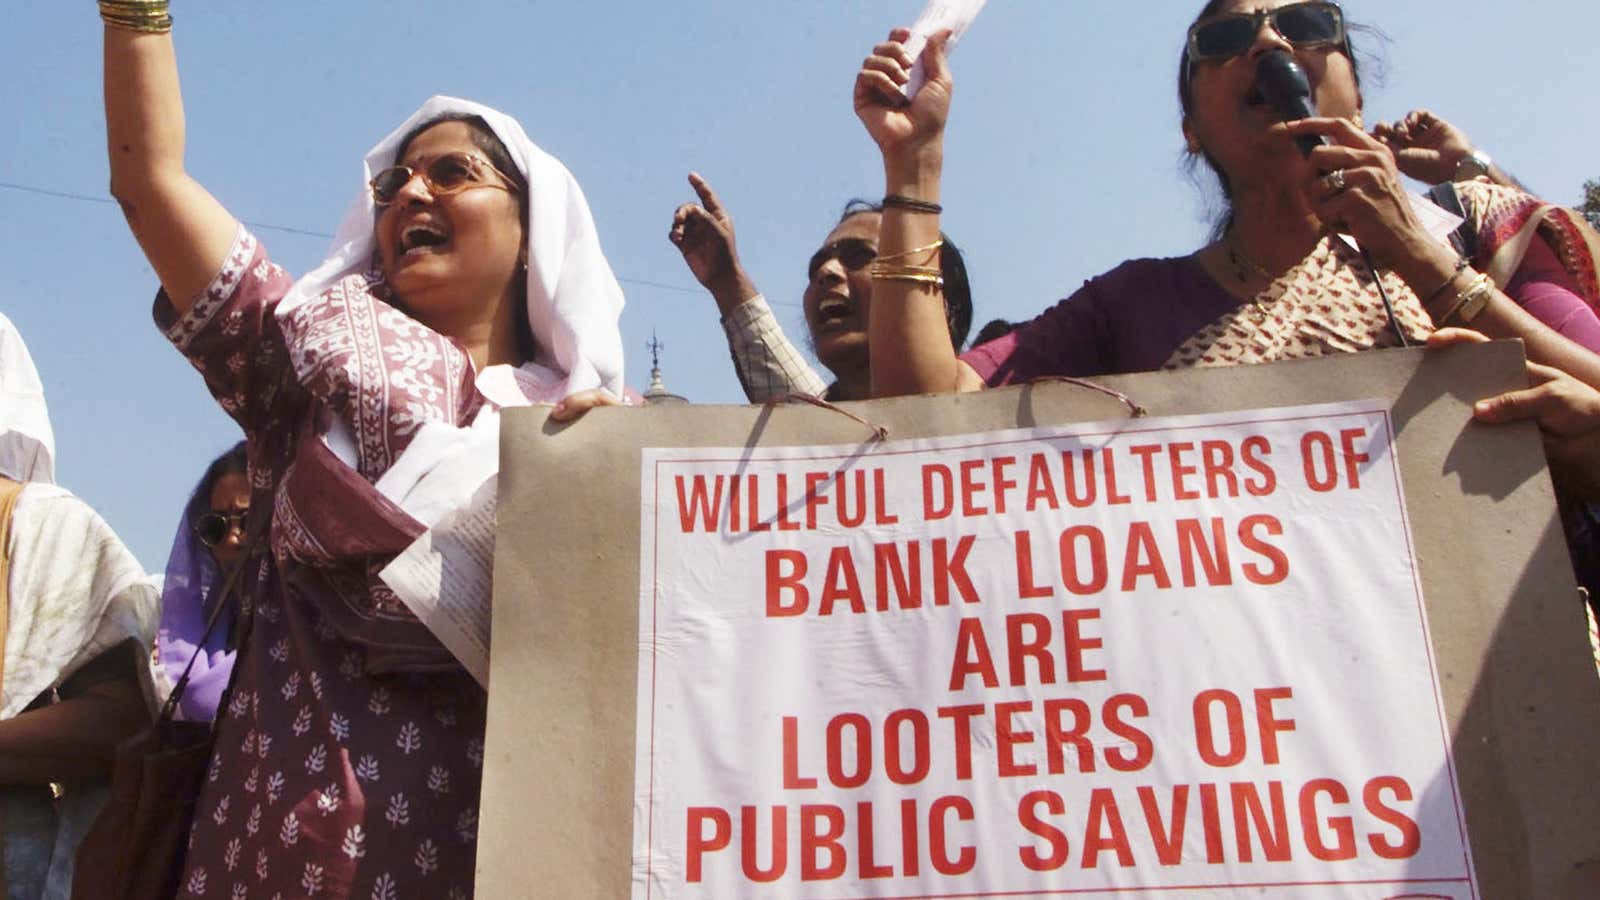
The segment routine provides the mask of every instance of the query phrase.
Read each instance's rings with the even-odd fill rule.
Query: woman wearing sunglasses
[[[584,196],[565,167],[534,145],[515,120],[484,106],[436,96],[367,154],[357,193],[323,264],[297,282],[272,263],[258,240],[184,170],[185,127],[169,18],[162,0],[103,0],[106,110],[113,192],[161,283],[155,319],[246,434],[250,494],[246,533],[266,532],[246,550],[242,633],[232,688],[219,705],[214,756],[198,804],[179,897],[466,897],[472,894],[486,693],[388,587],[380,574],[393,557],[476,493],[461,487],[464,470],[493,473],[501,407],[560,401],[567,414],[622,395],[621,291],[603,255]]]
[[[1179,91],[1187,149],[1216,172],[1230,208],[1213,240],[1188,257],[1126,261],[1015,332],[958,357],[945,350],[931,288],[908,270],[885,271],[876,287],[871,334],[897,338],[908,351],[874,360],[874,391],[879,395],[980,388],[1051,375],[1087,375],[1204,365],[1235,365],[1421,343],[1436,326],[1464,326],[1494,337],[1522,337],[1532,358],[1600,385],[1600,325],[1591,306],[1600,300],[1595,247],[1573,217],[1508,188],[1478,182],[1459,186],[1478,236],[1476,251],[1464,256],[1426,232],[1401,183],[1393,152],[1362,129],[1359,71],[1341,9],[1333,3],[1277,0],[1212,0],[1190,27],[1179,64]],[[933,41],[923,56],[934,76],[909,105],[898,95],[911,64],[900,42],[909,34],[900,30],[874,49],[856,79],[856,112],[883,152],[889,192],[935,203],[939,198],[942,140],[953,85],[940,41]],[[1308,75],[1316,116],[1285,125],[1256,84],[1261,58],[1275,52],[1287,53]],[[936,210],[888,209],[879,252],[899,254],[934,242],[939,226]],[[1326,140],[1305,158],[1296,140],[1310,137]],[[1364,248],[1375,268],[1339,232]]]
[[[250,501],[245,443],[241,442],[212,461],[187,501],[168,559],[162,590],[161,620],[156,639],[156,676],[159,693],[167,693],[194,657],[187,686],[179,704],[178,717],[190,721],[212,721],[231,674],[236,651],[234,627],[237,621],[231,610],[223,611],[218,626],[208,638],[204,629],[229,573],[243,552],[245,537],[244,522]],[[203,652],[195,656],[204,637]]]

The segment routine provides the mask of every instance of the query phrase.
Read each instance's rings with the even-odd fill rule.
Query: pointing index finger
[[[689,176],[690,184],[696,192],[706,210],[713,216],[719,218],[725,217],[725,212],[719,199],[709,183],[699,173],[693,172]]]

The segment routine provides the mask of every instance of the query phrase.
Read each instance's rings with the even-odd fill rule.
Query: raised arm
[[[237,222],[222,205],[184,171],[185,124],[174,48],[170,31],[141,31],[107,21],[104,38],[104,91],[112,194],[119,203],[135,237],[178,313],[183,315],[220,269],[236,235]]]
[[[940,207],[944,127],[949,112],[953,83],[946,55],[947,32],[930,39],[923,54],[928,80],[909,104],[898,89],[908,81],[912,61],[902,45],[911,33],[898,28],[867,57],[855,81],[854,102],[856,113],[882,153],[886,195],[879,237],[879,260],[873,267],[873,299],[869,312],[868,338],[872,351],[872,394],[877,397],[977,389],[983,385],[973,370],[956,357],[945,316],[943,292],[932,280],[939,270],[940,252],[926,249],[940,241]]]
[[[1518,180],[1475,147],[1465,133],[1451,123],[1424,109],[1419,109],[1392,123],[1381,123],[1373,129],[1372,135],[1394,151],[1399,169],[1408,176],[1429,184],[1436,184],[1474,177],[1485,177],[1497,184],[1527,190]]]

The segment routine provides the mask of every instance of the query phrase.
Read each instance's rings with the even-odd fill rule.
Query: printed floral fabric
[[[1589,306],[1600,308],[1600,236],[1574,211],[1547,203],[1516,189],[1483,181],[1474,181],[1457,185],[1457,191],[1479,237],[1479,250],[1474,261],[1503,287],[1521,265],[1530,241],[1538,237],[1547,242]]]
[[[426,421],[466,424],[483,402],[473,387],[471,362],[460,347],[385,303],[383,285],[373,276],[347,277],[282,321],[274,313],[292,280],[242,228],[222,271],[186,316],[176,317],[164,297],[157,299],[157,322],[203,375],[210,390],[247,433],[254,508],[273,511],[268,551],[252,555],[244,606],[255,622],[239,658],[237,680],[219,722],[217,744],[197,811],[180,898],[462,899],[472,895],[486,694],[379,581],[376,572],[423,530],[372,487]],[[341,461],[323,438],[333,430],[353,438],[355,464]]]
[[[1373,272],[1358,255],[1336,237],[1324,238],[1306,258],[1276,279],[1266,290],[1204,327],[1176,349],[1163,367],[1169,369],[1197,366],[1227,366],[1316,357],[1400,345],[1378,293]],[[1399,325],[1412,345],[1424,342],[1434,326],[1415,294],[1399,277],[1385,271],[1381,276]]]

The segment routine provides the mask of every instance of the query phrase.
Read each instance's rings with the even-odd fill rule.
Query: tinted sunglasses
[[[435,197],[457,193],[477,187],[497,187],[517,194],[516,181],[488,161],[464,152],[452,152],[424,161],[419,169],[403,165],[396,165],[378,172],[368,184],[377,206],[385,206],[393,202],[403,188],[414,178],[420,176],[428,190]],[[499,176],[499,184],[488,179],[489,173]]]
[[[243,529],[247,511],[237,511],[229,513],[221,513],[212,511],[199,516],[193,524],[193,531],[203,544],[212,549],[223,543],[234,529]]]
[[[807,280],[814,280],[822,265],[831,259],[836,259],[849,271],[857,271],[874,261],[878,255],[874,245],[864,240],[856,238],[846,238],[824,246],[813,255],[808,263]]]
[[[1188,49],[1190,62],[1225,60],[1244,54],[1253,46],[1263,24],[1267,24],[1297,49],[1346,45],[1346,30],[1341,8],[1336,3],[1318,1],[1291,4],[1268,10],[1220,15],[1195,23],[1188,31]]]

